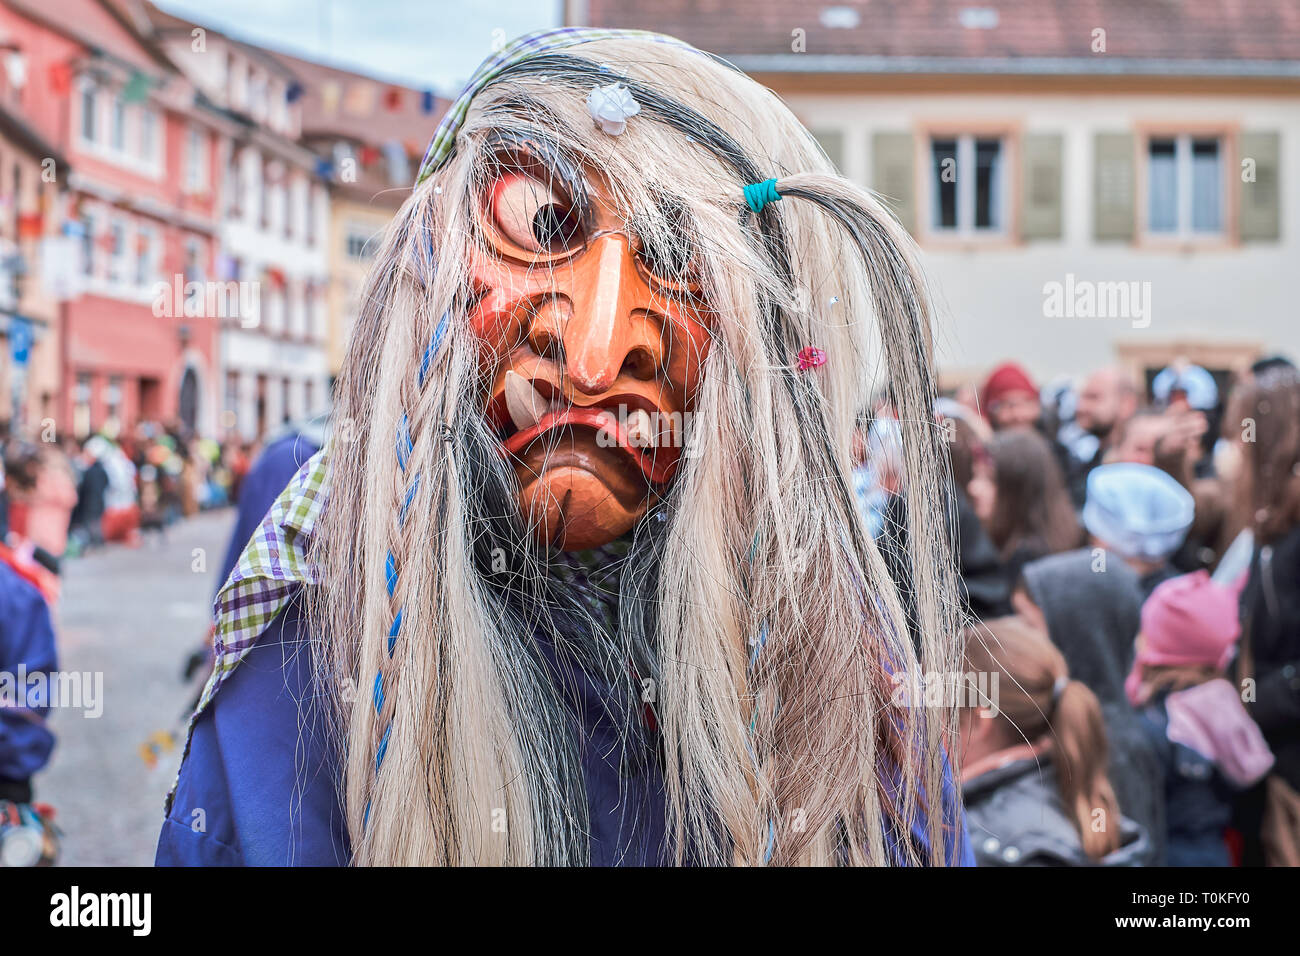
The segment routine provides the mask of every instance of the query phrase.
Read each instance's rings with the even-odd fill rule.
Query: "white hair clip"
[[[598,128],[608,135],[617,136],[624,132],[627,119],[639,113],[640,107],[631,94],[621,83],[615,83],[602,87],[594,87],[590,92],[587,99],[588,110]]]

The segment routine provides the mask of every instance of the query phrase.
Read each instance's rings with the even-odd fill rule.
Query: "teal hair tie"
[[[777,191],[775,177],[761,182],[744,186],[743,190],[746,202],[753,212],[759,213],[767,203],[778,201],[783,198]]]

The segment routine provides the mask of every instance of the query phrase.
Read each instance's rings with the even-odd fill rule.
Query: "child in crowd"
[[[1026,566],[1021,584],[1013,594],[1015,612],[1047,632],[1049,639],[1063,654],[1071,677],[1087,686],[1101,702],[1110,754],[1109,774],[1126,814],[1146,830],[1155,849],[1151,865],[1163,864],[1163,785],[1159,760],[1124,692],[1124,680],[1132,664],[1133,638],[1139,627],[1142,596],[1137,572],[1125,562],[1083,548],[1041,559]]]
[[[1144,727],[1154,743],[1165,771],[1167,864],[1171,866],[1227,866],[1231,863],[1223,834],[1231,819],[1233,794],[1260,781],[1275,761],[1260,731],[1246,711],[1237,688],[1222,677],[1240,634],[1237,589],[1215,584],[1204,570],[1164,581],[1143,605],[1134,665],[1125,686],[1130,700],[1140,711]]]
[[[1107,771],[1107,737],[1100,704],[1091,690],[1069,676],[1064,657],[1041,630],[1020,617],[1006,617],[967,630],[965,671],[984,676],[985,699],[964,702],[959,721],[968,829],[978,866],[1137,866],[1150,864],[1153,848],[1143,828],[1123,815]]]

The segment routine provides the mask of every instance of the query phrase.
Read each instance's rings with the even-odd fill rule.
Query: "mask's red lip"
[[[647,479],[653,484],[662,485],[670,479],[675,471],[680,456],[677,448],[644,449],[632,445],[628,439],[626,421],[607,408],[570,406],[545,413],[532,427],[515,432],[503,442],[503,450],[510,455],[519,455],[534,441],[551,429],[574,426],[588,427],[609,433],[612,437],[611,447],[616,447],[633,458]]]

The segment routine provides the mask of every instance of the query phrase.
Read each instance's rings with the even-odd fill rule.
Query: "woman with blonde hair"
[[[201,701],[159,849],[160,862],[463,864],[944,865],[962,861],[962,822],[943,747],[953,714],[906,709],[890,702],[891,672],[952,670],[959,627],[929,352],[930,310],[910,239],[876,199],[844,180],[778,97],[718,59],[659,34],[567,28],[521,38],[486,60],[436,132],[410,197],[392,222],[369,279],[337,388],[332,436],[275,504],[217,600],[215,673]],[[899,414],[920,647],[914,651],[898,594],[854,504],[850,437],[871,385],[873,357],[881,358]],[[188,826],[197,808],[206,811],[205,834]]]
[[[978,865],[1136,866],[1150,863],[1151,846],[1144,829],[1123,815],[1107,772],[1107,741],[1101,708],[1095,695],[1082,683],[1070,679],[1063,656],[1043,632],[1019,617],[1004,617],[967,629],[965,667],[968,691],[960,717],[962,776],[970,836]]]

